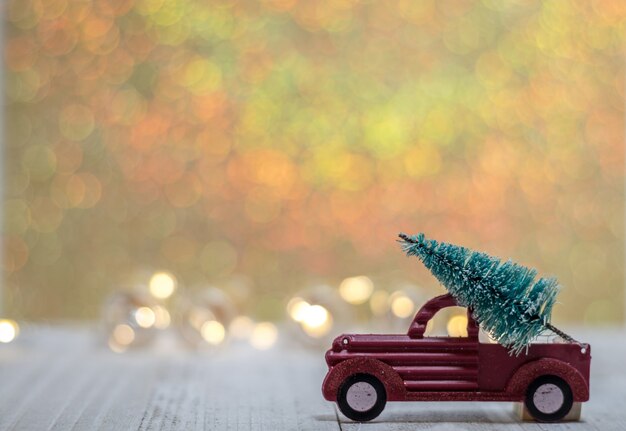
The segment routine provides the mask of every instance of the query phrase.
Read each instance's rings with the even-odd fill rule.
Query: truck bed
[[[579,371],[588,382],[591,356],[589,346],[583,354],[580,346],[572,343],[535,343],[530,345],[527,352],[522,352],[519,356],[511,355],[505,348],[498,344],[484,343],[479,343],[479,385],[482,391],[502,391],[515,371],[524,364],[542,358],[550,358],[559,360],[567,363]],[[497,367],[498,373],[493,372],[493,367]]]

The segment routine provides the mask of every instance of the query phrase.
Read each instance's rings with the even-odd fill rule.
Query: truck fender
[[[340,363],[331,368],[325,378],[323,383],[322,390],[324,398],[329,401],[336,401],[338,390],[343,381],[350,376],[358,373],[369,374],[379,379],[384,386],[387,394],[387,401],[403,401],[406,397],[406,393],[403,381],[396,371],[390,366],[376,359],[368,358],[351,358]]]
[[[543,358],[525,364],[518,369],[509,380],[507,385],[506,392],[513,395],[519,395],[522,400],[529,385],[538,377],[546,375],[553,375],[561,378],[569,384],[572,390],[574,401],[578,402],[587,401],[589,398],[589,387],[586,381],[580,372],[566,362],[551,358]]]

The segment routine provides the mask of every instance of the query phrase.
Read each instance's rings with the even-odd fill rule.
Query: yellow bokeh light
[[[307,308],[304,318],[302,319],[302,323],[310,327],[318,327],[323,325],[329,318],[329,314],[326,308],[320,305],[312,305]]]
[[[382,316],[388,311],[389,307],[389,296],[388,292],[379,290],[373,293],[371,297],[369,302],[370,308],[372,312],[375,316]]]
[[[467,328],[468,320],[466,315],[457,315],[450,318],[447,324],[447,332],[450,337],[467,337]]]
[[[275,325],[269,322],[261,322],[256,325],[253,330],[250,339],[250,344],[255,348],[259,350],[267,350],[274,346],[278,338],[278,331]]]
[[[155,316],[155,321],[154,326],[158,329],[164,329],[168,328],[171,322],[171,317],[169,311],[164,307],[157,305],[152,308],[154,312]]]
[[[372,282],[367,276],[359,276],[355,277],[350,277],[343,280],[340,285],[339,292],[342,298],[349,303],[355,305],[362,304],[368,300],[372,294],[374,287]]]
[[[304,317],[300,323],[305,333],[310,336],[316,338],[322,337],[328,333],[332,327],[332,317],[326,308],[320,305],[312,305],[306,309],[306,312]]]
[[[415,305],[412,299],[407,296],[403,293],[396,292],[390,296],[391,306],[392,313],[396,316],[400,318],[406,318],[412,315],[415,309]]]
[[[254,322],[249,317],[245,316],[238,316],[232,320],[229,326],[229,332],[232,337],[239,339],[248,339],[251,335],[254,328]]]
[[[311,337],[316,338],[321,338],[329,333],[332,326],[332,318],[329,318],[321,325],[313,327],[306,324],[307,323],[302,323],[302,328],[305,333]]]
[[[125,324],[119,324],[115,326],[112,334],[112,338],[118,345],[123,346],[127,346],[131,344],[135,339],[135,333],[133,329],[129,325]]]
[[[0,319],[0,343],[9,343],[13,341],[17,337],[19,333],[19,328],[18,323],[14,321],[9,319]]]
[[[176,281],[175,277],[171,274],[167,272],[157,272],[152,276],[150,280],[149,287],[150,292],[155,298],[162,299],[166,299],[170,297],[174,292],[176,288]]]
[[[145,328],[149,328],[155,325],[156,321],[156,316],[154,311],[151,308],[143,306],[145,307],[140,307],[136,310],[134,314],[135,320],[140,327]]]
[[[222,343],[225,337],[225,329],[223,325],[219,322],[215,320],[209,320],[204,323],[201,328],[200,332],[203,339],[208,343],[212,345],[218,345]]]
[[[302,322],[306,315],[307,311],[310,306],[308,302],[298,297],[293,297],[287,305],[287,311],[289,315],[294,321],[298,322]]]

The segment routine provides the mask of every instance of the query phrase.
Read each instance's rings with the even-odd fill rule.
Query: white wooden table
[[[518,421],[510,403],[389,403],[383,413],[373,422],[363,424],[353,423],[340,415],[333,404],[322,399],[320,388],[326,369],[322,352],[299,349],[282,344],[269,351],[259,352],[244,346],[234,346],[216,354],[198,353],[176,347],[161,346],[120,354],[110,352],[92,330],[81,328],[50,328],[34,327],[25,329],[17,342],[0,346],[0,429],[21,430],[203,430],[373,430],[596,430],[601,431],[626,430],[626,332],[616,329],[590,332],[572,331],[592,344],[591,400],[583,405],[582,422],[542,424]]]

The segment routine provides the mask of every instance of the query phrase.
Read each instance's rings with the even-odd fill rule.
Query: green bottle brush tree
[[[463,247],[427,239],[423,233],[411,236],[401,233],[400,237],[403,250],[410,256],[417,256],[457,301],[459,305],[471,309],[475,319],[490,336],[517,355],[523,350],[539,335],[548,330],[554,332],[568,342],[577,342],[550,323],[551,312],[560,288],[556,278],[540,278],[536,280],[537,271],[508,260],[504,262],[495,257]]]

